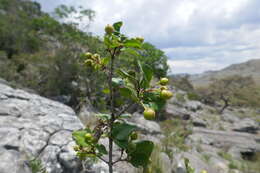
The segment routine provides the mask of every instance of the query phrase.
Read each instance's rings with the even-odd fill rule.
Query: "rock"
[[[31,172],[28,166],[29,160],[36,158],[42,161],[43,165],[45,166],[48,173],[79,173],[82,168],[78,159],[76,158],[75,153],[72,148],[75,144],[72,139],[71,133],[75,130],[83,128],[83,126],[72,109],[62,104],[39,96],[34,94],[30,94],[24,91],[18,89],[14,89],[0,82],[0,161],[1,159],[0,166],[1,173],[8,173],[12,172],[16,173],[19,169],[19,173],[29,173]]]
[[[253,120],[248,118],[243,118],[245,119],[242,119],[235,123],[234,124],[233,130],[235,131],[248,133],[257,134],[257,132],[260,128],[260,125],[258,123]]]
[[[260,150],[260,143],[256,142],[260,140],[260,138],[254,135],[245,133],[235,132],[221,131],[213,130],[209,130],[201,128],[193,128],[193,134],[188,137],[187,142],[193,145],[197,143],[200,144],[208,145],[215,148],[224,149],[229,149],[229,153],[234,156],[241,158],[242,153],[245,152],[251,151],[255,152],[259,152]]]
[[[180,118],[184,120],[189,120],[191,116],[190,115],[191,113],[184,108],[180,107],[179,106],[168,103],[167,105],[166,103],[165,111],[164,113],[166,117],[170,117],[168,118],[175,117]]]
[[[221,116],[222,120],[226,121],[230,123],[232,123],[240,121],[240,119],[235,115],[234,115],[230,112],[224,111],[222,115],[221,113]]]
[[[171,167],[171,161],[169,157],[166,153],[162,152],[159,154],[159,165],[161,165],[162,172],[165,173],[170,173],[172,172]]]
[[[215,169],[217,172],[222,173],[229,173],[228,161],[225,160],[219,157],[213,156],[214,157],[210,157],[209,161],[209,165],[211,165],[213,169]]]
[[[192,118],[192,120],[193,126],[197,127],[201,127],[206,128],[207,126],[207,122],[204,120],[198,117],[196,117]]]
[[[173,171],[177,173],[187,173],[186,168],[184,162],[184,158],[185,158],[189,159],[190,165],[191,167],[195,169],[195,173],[199,173],[203,170],[205,170],[209,173],[220,173],[215,170],[202,160],[199,153],[195,152],[182,152],[184,153],[176,154],[174,156],[174,161],[172,161],[176,164],[173,164]]]
[[[184,106],[185,108],[191,111],[195,112],[202,109],[202,103],[198,101],[187,101]]]
[[[154,135],[161,134],[161,132],[160,125],[154,121],[152,121],[144,119],[143,115],[138,113],[134,113],[130,120],[129,119],[130,123],[129,121],[130,125],[132,123],[138,127],[139,129],[140,130],[141,130],[143,134],[149,134]]]
[[[9,85],[9,84],[10,83],[5,80],[1,78],[0,79],[0,84]]]

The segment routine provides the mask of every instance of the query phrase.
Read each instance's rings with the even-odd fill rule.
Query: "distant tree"
[[[63,23],[65,23],[75,27],[82,30],[86,30],[89,26],[90,24],[93,20],[95,16],[95,11],[94,11],[90,9],[86,9],[81,6],[77,7],[71,6],[67,6],[63,4],[55,8],[54,14],[54,18],[58,19],[59,20]]]
[[[244,90],[254,85],[254,81],[251,76],[245,77],[237,75],[232,75],[234,76],[230,76],[220,79],[212,79],[212,81],[207,88],[202,88],[198,90],[206,102],[211,103],[221,102],[224,104],[223,105],[219,111],[221,113],[229,106],[230,106],[232,102],[237,95],[238,94]]]

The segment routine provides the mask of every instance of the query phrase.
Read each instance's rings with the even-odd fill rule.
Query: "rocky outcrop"
[[[0,79],[0,167],[1,173],[30,173],[29,160],[36,158],[36,159],[41,160],[48,173],[81,173],[85,172],[98,173],[108,173],[108,166],[102,162],[91,164],[87,164],[84,166],[87,170],[83,171],[83,167],[81,163],[77,158],[73,149],[74,143],[71,135],[72,131],[83,128],[81,121],[85,123],[93,120],[93,114],[97,111],[87,103],[82,108],[79,114],[80,120],[72,109],[62,104],[18,89],[14,89],[8,86],[8,82]],[[184,158],[188,158],[192,167],[195,168],[195,173],[200,173],[201,170],[206,170],[210,173],[229,173],[230,169],[231,160],[221,157],[219,153],[227,153],[232,159],[241,160],[248,160],[260,151],[259,124],[253,119],[244,117],[240,118],[234,110],[227,110],[221,115],[214,113],[214,109],[197,101],[189,101],[186,97],[183,103],[174,98],[167,104],[165,112],[166,117],[171,119],[178,118],[191,123],[193,127],[192,133],[185,139],[185,145],[189,146],[187,151],[183,151],[173,146],[166,151],[158,150],[154,157],[162,172],[169,173],[185,173]],[[163,147],[163,142],[166,138],[163,133],[159,124],[155,121],[149,121],[144,119],[142,114],[138,113],[134,113],[131,118],[127,120],[128,123],[137,125],[140,133],[140,138],[151,140],[159,147]],[[135,173],[139,171],[138,169],[125,162],[120,162],[115,165],[114,173]],[[120,151],[115,148],[114,154],[115,158],[119,157]],[[108,142],[102,139],[100,142],[108,147]]]
[[[77,117],[72,109],[64,105],[36,95],[28,93],[18,89],[14,89],[8,86],[4,82],[0,82],[0,161],[1,159],[0,166],[1,173],[30,173],[29,164],[29,160],[35,158],[41,160],[45,166],[48,173],[78,173],[81,168],[80,162],[76,158],[72,147],[74,143],[71,136],[72,131],[83,127],[80,121]]]
[[[243,157],[243,153],[250,152],[260,152],[260,138],[255,135],[243,133],[235,132],[220,131],[204,129],[200,128],[194,128],[193,130],[193,134],[188,137],[189,142],[193,144],[202,144],[210,146],[208,147],[204,147],[203,150],[207,151],[209,147],[210,148],[213,147],[219,149],[225,150],[230,153],[230,154],[236,158],[241,158]]]

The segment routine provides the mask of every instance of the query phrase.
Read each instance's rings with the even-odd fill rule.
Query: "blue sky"
[[[250,59],[260,59],[260,0],[127,0],[54,0],[34,0],[41,3],[43,10],[50,12],[58,5],[62,4],[78,6],[79,5],[96,11],[96,16],[88,30],[96,35],[103,35],[103,27],[107,24],[122,20],[124,23],[125,32],[130,36],[142,36],[148,41],[164,51],[169,58],[168,63],[171,68],[171,73],[199,73],[210,70],[218,70],[234,63],[244,62]]]

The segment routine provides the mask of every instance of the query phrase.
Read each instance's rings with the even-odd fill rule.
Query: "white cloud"
[[[233,63],[238,63],[249,59],[260,58],[259,54],[260,36],[260,1],[256,0],[175,0],[133,0],[129,1],[121,0],[110,0],[109,2],[105,0],[79,0],[75,1],[71,0],[67,0],[63,1],[59,0],[36,0],[43,4],[45,9],[49,9],[61,2],[71,5],[81,5],[87,8],[90,8],[96,11],[96,17],[91,26],[90,31],[99,35],[103,35],[103,28],[106,24],[121,20],[124,21],[123,31],[132,36],[143,36],[148,41],[160,48],[164,50],[169,57],[169,62],[171,66],[173,73],[194,73],[201,72],[205,70],[218,69]]]

